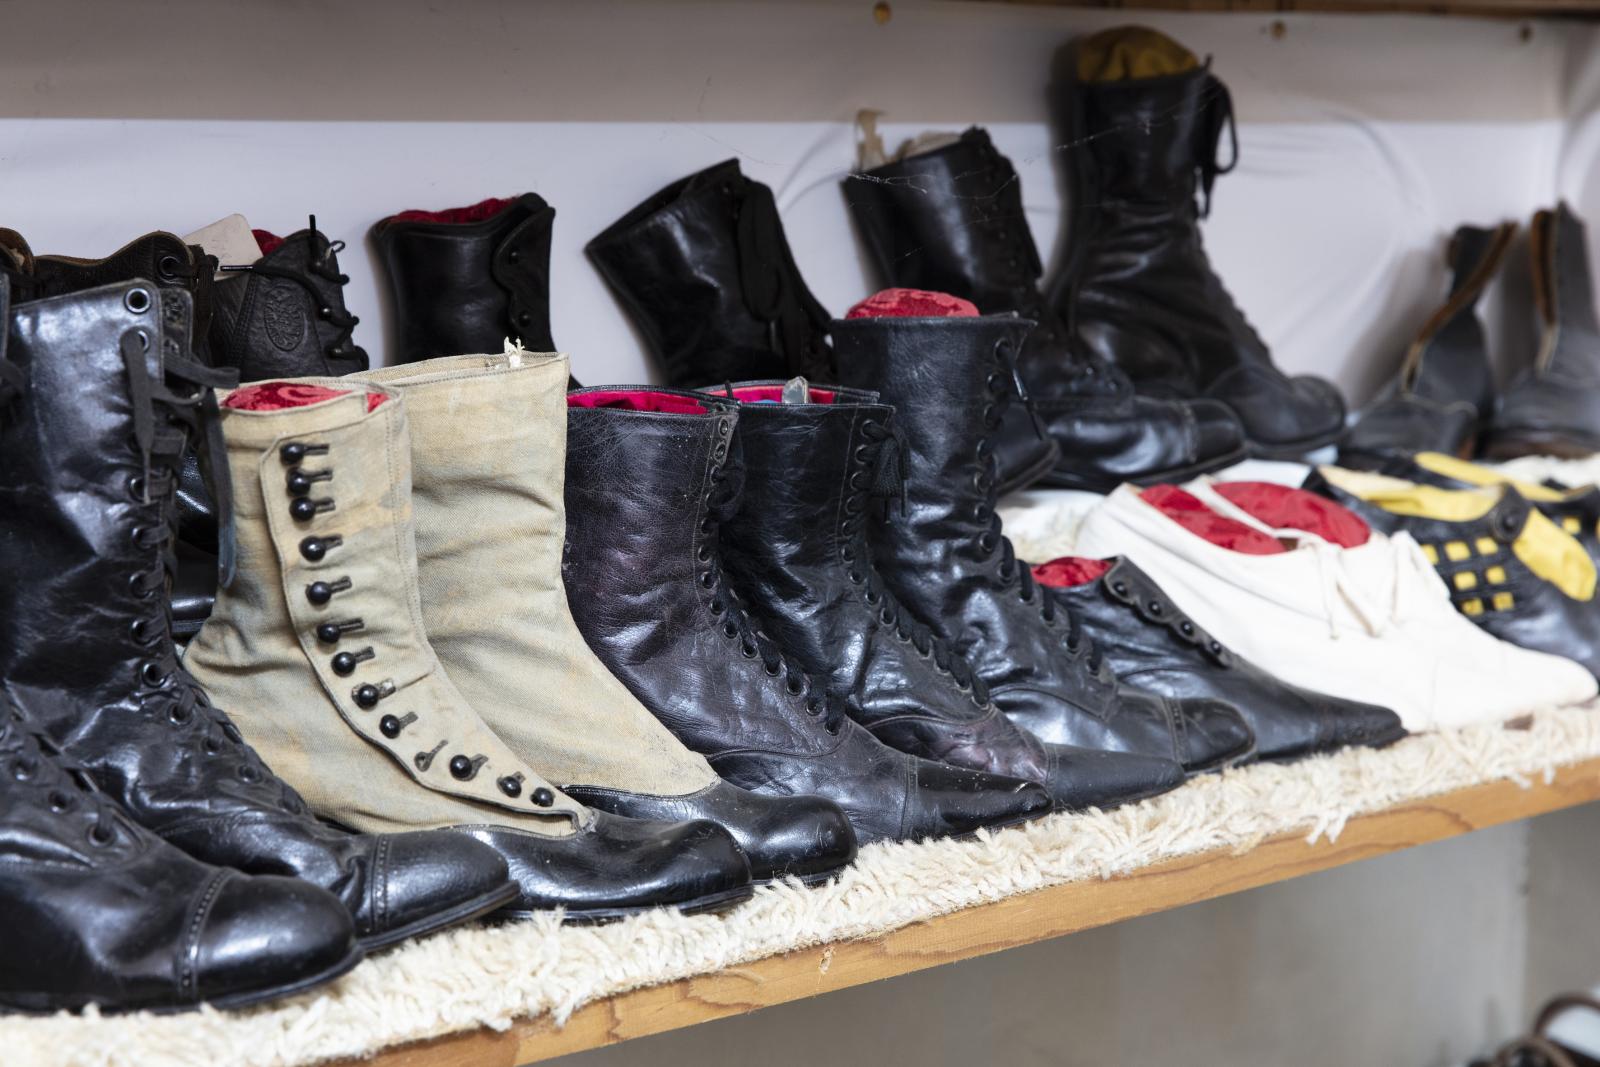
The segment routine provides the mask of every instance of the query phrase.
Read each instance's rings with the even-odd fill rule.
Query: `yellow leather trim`
[[[1492,599],[1492,605],[1495,610],[1502,611],[1511,609],[1514,605],[1514,598],[1512,593],[1508,592],[1495,593]]]
[[[1569,534],[1577,534],[1581,532],[1582,527],[1581,520],[1576,516],[1567,515],[1562,517],[1560,524],[1562,529]]]
[[[1492,585],[1503,584],[1507,581],[1507,574],[1504,567],[1496,565],[1487,569],[1485,573],[1485,581]]]
[[[1434,473],[1477,486],[1486,487],[1504,484],[1510,484],[1526,499],[1537,502],[1560,502],[1567,494],[1549,487],[1512,478],[1485,466],[1433,451],[1414,454],[1413,460],[1420,466]]]
[[[1478,584],[1478,579],[1476,575],[1470,572],[1462,572],[1453,575],[1453,582],[1457,590],[1464,591],[1476,588]]]
[[[1492,556],[1498,554],[1499,550],[1499,543],[1492,538],[1486,537],[1478,537],[1475,542],[1475,547],[1479,555],[1484,556]]]
[[[1448,560],[1458,562],[1466,560],[1470,557],[1471,552],[1467,544],[1462,541],[1451,541],[1444,544],[1445,555]]]
[[[1420,546],[1425,557],[1430,564],[1437,565],[1439,561],[1438,551],[1436,546],[1432,544],[1424,544]]]
[[[1528,523],[1512,545],[1513,551],[1537,576],[1555,585],[1567,596],[1580,601],[1589,601],[1594,597],[1597,581],[1596,567],[1580,543],[1537,510],[1530,510]]]
[[[1180,43],[1154,29],[1140,26],[1122,26],[1099,32],[1081,40],[1077,47],[1077,71],[1080,82],[1090,83],[1161,77],[1187,72],[1200,66],[1197,57]]]
[[[1482,601],[1478,599],[1472,599],[1462,603],[1460,611],[1469,616],[1475,616],[1483,614],[1485,609]]]

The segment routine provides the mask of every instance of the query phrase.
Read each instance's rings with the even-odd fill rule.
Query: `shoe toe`
[[[201,1000],[237,1004],[311,986],[320,977],[332,978],[360,959],[353,923],[345,907],[331,894],[305,881],[277,876],[248,876],[226,871],[212,887],[213,896],[208,907],[201,901],[193,920],[200,923],[194,957],[196,989]]]
[[[915,760],[914,786],[907,800],[908,836],[914,840],[969,834],[981,828],[998,828],[1038,818],[1050,812],[1053,806],[1051,796],[1042,785],[1010,777],[954,767],[925,760]]]
[[[1174,715],[1182,717],[1183,767],[1192,774],[1215,769],[1238,761],[1254,751],[1255,741],[1253,732],[1247,722],[1233,706],[1222,701],[1203,698],[1192,698],[1174,701]]]
[[[382,858],[375,864],[374,876],[382,881],[376,889],[384,906],[361,932],[363,946],[369,950],[411,936],[418,936],[469,920],[492,908],[509,884],[506,862],[494,850],[461,833],[446,829],[389,835],[375,842],[374,855]]]
[[[752,877],[760,882],[791,875],[806,880],[823,877],[852,863],[857,853],[857,839],[846,814],[838,805],[822,797],[807,795],[776,797],[748,794],[760,809],[756,830],[747,842],[740,834],[735,834],[749,859]]]
[[[1104,809],[1167,792],[1183,784],[1187,777],[1183,767],[1175,761],[1158,757],[1064,746],[1049,746],[1051,768],[1047,784],[1058,811],[1079,811],[1092,807]]]
[[[1342,396],[1333,384],[1324,379],[1310,375],[1294,377],[1290,381],[1292,393],[1290,399],[1304,436],[1331,432],[1343,425],[1346,410]]]
[[[1186,402],[1189,410],[1194,418],[1197,432],[1197,440],[1195,461],[1200,463],[1239,454],[1246,444],[1243,428],[1238,418],[1228,406],[1215,400],[1197,399]]]
[[[1352,746],[1382,747],[1397,741],[1407,734],[1398,714],[1389,708],[1348,700],[1329,698],[1324,709],[1323,751]]]

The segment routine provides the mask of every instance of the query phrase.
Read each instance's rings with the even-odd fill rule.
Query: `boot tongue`
[[[208,255],[214,256],[220,265],[252,265],[261,258],[269,240],[274,249],[282,240],[262,230],[252,230],[244,216],[237,213],[218,220],[181,238],[186,245],[198,246]],[[218,279],[226,277],[218,271]]]
[[[857,303],[846,314],[845,319],[888,317],[979,317],[980,313],[976,305],[967,300],[945,293],[905,288],[889,288],[881,291]]]

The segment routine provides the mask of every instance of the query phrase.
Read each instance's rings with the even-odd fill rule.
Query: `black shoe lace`
[[[330,242],[317,228],[315,215],[311,215],[305,233],[311,254],[306,273],[294,268],[261,262],[244,265],[226,265],[219,268],[225,272],[244,272],[285,281],[298,286],[311,297],[319,317],[330,324],[336,331],[332,339],[323,345],[327,358],[356,361],[359,370],[367,370],[371,362],[365,350],[352,342],[352,333],[361,320],[346,310],[339,292],[350,280],[348,275],[340,272],[336,265],[336,256],[347,247],[343,240]],[[313,276],[332,288],[328,290],[313,280]]]
[[[82,805],[93,819],[87,835],[90,842],[101,848],[115,843],[119,822],[117,809],[96,787],[86,770],[66,757],[47,735],[24,728],[26,721],[18,711],[4,712],[4,703],[0,700],[0,746],[16,740],[16,750],[9,762],[9,772],[15,781],[32,785],[44,793],[49,810],[59,815],[69,813]]]
[[[977,539],[979,550],[989,557],[997,553],[1001,558],[995,572],[1005,587],[1015,582],[1021,601],[1037,607],[1046,625],[1054,628],[1058,616],[1065,617],[1067,624],[1066,648],[1071,655],[1084,657],[1091,672],[1099,673],[1103,665],[1102,653],[1085,632],[1080,615],[1071,605],[1037,583],[1028,565],[1016,557],[1014,546],[1003,533],[1003,524],[997,510],[999,465],[990,443],[1014,392],[1006,386],[1006,379],[1015,373],[1010,340],[1003,339],[994,346],[994,357],[998,368],[988,378],[990,398],[981,412],[985,431],[977,446],[978,473],[974,476],[974,485],[981,497],[974,516],[986,526]]]
[[[1222,81],[1208,74],[1199,126],[1196,162],[1200,200],[1197,208],[1199,217],[1209,216],[1213,186],[1217,176],[1231,172],[1238,165],[1239,153],[1236,125],[1230,91]],[[1230,160],[1225,168],[1219,164],[1218,153],[1224,128],[1228,131],[1230,140]]]
[[[910,453],[900,427],[865,418],[859,428],[866,441],[855,449],[840,529],[846,540],[840,554],[852,583],[863,587],[863,598],[878,611],[879,621],[923,658],[932,660],[938,670],[949,675],[960,690],[969,694],[974,704],[982,708],[989,703],[988,689],[969,664],[949,643],[911,615],[886,586],[873,562],[866,524],[869,499],[882,503],[883,521],[893,521],[889,513],[896,502],[902,515],[906,505],[906,465]]]
[[[801,664],[784,654],[751,613],[749,603],[734,589],[722,562],[718,545],[718,529],[737,513],[742,493],[744,469],[736,437],[730,445],[724,437],[717,447],[725,453],[712,469],[695,558],[702,568],[698,579],[709,594],[708,609],[721,626],[724,636],[737,643],[741,654],[748,659],[760,659],[768,676],[781,677],[788,695],[803,699],[806,713],[821,718],[828,733],[837,736],[844,722],[844,707],[827,693],[825,685],[810,676]]]

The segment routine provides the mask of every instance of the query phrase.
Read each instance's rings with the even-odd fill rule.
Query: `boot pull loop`
[[[885,114],[882,110],[863,108],[856,112],[857,150],[857,167],[862,170],[870,170],[885,165],[888,161],[888,155],[885,144],[878,129],[878,120]]]
[[[1230,92],[1225,83],[1209,73],[1209,56],[1206,63],[1208,73],[1204,89],[1205,99],[1201,102],[1202,120],[1198,127],[1202,141],[1198,148],[1198,164],[1201,198],[1199,214],[1202,219],[1210,214],[1212,191],[1217,176],[1232,172],[1239,163],[1239,149],[1236,123]],[[1218,160],[1218,150],[1224,128],[1228,132],[1230,145],[1229,163],[1223,167]]]

